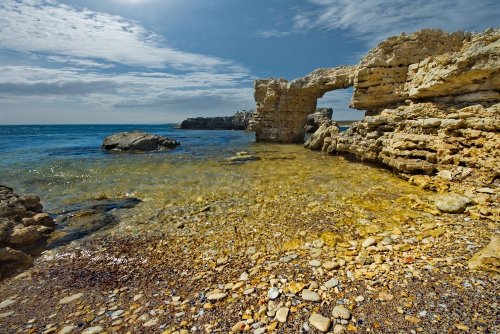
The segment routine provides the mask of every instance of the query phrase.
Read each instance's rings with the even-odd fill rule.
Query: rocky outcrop
[[[250,120],[253,114],[253,111],[243,111],[237,112],[232,116],[218,117],[205,117],[189,118],[185,120],[181,123],[179,127],[180,129],[203,130],[246,130],[248,126]]]
[[[331,153],[335,149],[337,144],[336,139],[337,135],[340,133],[340,129],[336,123],[332,121],[328,121],[323,123],[315,133],[311,135],[304,145],[306,147],[313,150],[322,150]]]
[[[105,138],[102,145],[102,149],[118,151],[149,151],[171,149],[177,147],[180,143],[170,138],[138,131],[126,132],[117,133]]]
[[[284,79],[268,79],[256,80],[254,84],[255,91],[256,111],[249,124],[249,131],[256,131],[256,140],[260,142],[293,143],[303,143],[305,132],[304,126],[308,115],[316,112],[317,100],[327,92],[336,89],[346,88],[352,86],[357,72],[357,66],[345,66],[328,69],[318,69],[307,76],[290,82]]]
[[[491,272],[496,274],[500,274],[500,234],[496,234],[491,237],[491,240],[489,244],[477,253],[468,261],[468,265],[469,269],[474,270],[482,270]]]
[[[472,34],[463,32],[448,33],[438,30],[422,30],[412,34],[393,37],[381,43],[367,54],[358,65],[349,68],[321,69],[290,83],[282,79],[257,80],[255,84],[255,95],[257,110],[252,122],[258,141],[289,142],[300,142],[302,134],[297,131],[305,110],[312,111],[317,97],[324,93],[326,89],[342,88],[349,85],[355,86],[350,107],[367,111],[364,120],[355,123],[345,132],[340,133],[334,125],[320,127],[304,146],[336,154],[348,155],[359,160],[385,165],[407,180],[422,187],[442,192],[453,191],[491,208],[482,210],[480,215],[494,217],[499,214],[497,205],[489,205],[498,199],[497,185],[500,173],[498,159],[500,152],[500,30],[491,29],[481,33]],[[492,193],[480,193],[481,188],[493,189]]]
[[[54,222],[48,214],[43,212],[43,208],[39,197],[30,195],[21,196],[14,193],[13,189],[0,185],[0,277],[4,276],[17,269],[31,264],[32,260],[31,255],[37,254],[45,248],[47,239],[55,226]]]
[[[316,112],[307,116],[305,128],[305,132],[308,133],[313,133],[318,130],[320,126],[324,123],[331,121],[333,113],[333,109],[331,108],[317,108]]]

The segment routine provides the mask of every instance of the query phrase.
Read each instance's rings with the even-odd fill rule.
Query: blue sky
[[[347,0],[84,0],[1,0],[0,5],[0,124],[111,123],[157,123],[176,122],[191,116],[231,115],[237,110],[253,108],[253,79],[263,77],[282,77],[290,79],[305,75],[318,67],[331,67],[358,63],[362,54],[386,37],[404,32],[409,33],[422,28],[440,28],[450,31],[466,29],[479,31],[489,27],[499,27],[500,2],[493,0],[464,1],[382,0],[357,1]],[[327,94],[318,105],[333,107],[336,120],[358,118],[363,114],[347,108],[351,91],[345,90]]]

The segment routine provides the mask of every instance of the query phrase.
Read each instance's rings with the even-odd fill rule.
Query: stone
[[[340,264],[338,262],[332,261],[326,261],[322,263],[322,267],[327,270],[331,270],[340,268]]]
[[[207,299],[211,301],[215,301],[223,299],[227,297],[227,293],[215,293],[208,296]]]
[[[333,109],[331,108],[317,108],[315,112],[307,116],[306,121],[305,128],[305,132],[308,133],[313,133],[317,131],[320,126],[324,123],[331,121],[333,113]]]
[[[287,320],[289,312],[289,309],[286,307],[280,307],[276,312],[276,320],[277,320],[282,323],[285,323]]]
[[[69,334],[75,331],[78,327],[73,325],[68,325],[64,327],[57,333],[62,334]]]
[[[339,280],[335,278],[331,278],[331,279],[324,283],[324,286],[329,289],[333,288],[339,285]]]
[[[159,320],[157,319],[159,318],[154,318],[148,321],[143,324],[143,327],[150,327],[155,326],[157,325]]]
[[[135,152],[162,150],[176,148],[180,143],[170,138],[138,131],[134,131],[132,132],[125,132],[117,133],[105,138],[102,145],[102,149],[106,150],[121,151],[137,151]]]
[[[23,221],[23,225],[27,226],[34,225],[41,225],[52,228],[56,226],[55,225],[54,221],[48,213],[39,213],[34,216],[30,218],[23,218],[22,223]]]
[[[341,319],[348,320],[351,316],[350,312],[345,307],[341,305],[336,305],[332,311],[332,316],[337,319]]]
[[[83,293],[77,293],[63,298],[59,300],[59,304],[62,305],[71,303],[76,300],[81,298],[83,295]]]
[[[472,203],[472,200],[468,197],[452,193],[441,195],[437,196],[435,200],[435,204],[438,209],[443,212],[450,213],[460,213],[464,212],[467,206]]]
[[[99,333],[103,331],[103,327],[99,326],[93,326],[95,327],[90,327],[86,329],[81,333],[83,334],[95,334]]]
[[[343,325],[338,324],[334,326],[333,333],[336,334],[340,334],[345,333],[345,329]]]
[[[6,308],[16,303],[18,301],[14,299],[10,299],[10,298],[5,300],[0,303],[0,309]]]
[[[490,243],[485,247],[475,254],[468,262],[468,268],[471,270],[480,270],[500,274],[500,234],[494,234],[491,238]]]
[[[183,121],[179,126],[180,129],[191,130],[246,130],[249,122],[253,115],[253,111],[244,111],[246,110],[237,112],[232,116],[214,117],[203,117],[189,118]]]
[[[376,244],[377,242],[376,238],[372,237],[369,237],[365,239],[362,244],[362,247],[365,248],[369,247]]]
[[[260,157],[250,154],[237,154],[237,155],[227,158],[226,160],[229,162],[235,163],[236,162],[244,162],[251,161],[260,160]]]
[[[309,319],[309,323],[314,327],[320,331],[326,333],[330,329],[331,325],[331,321],[329,318],[325,317],[320,314],[316,313],[312,313]]]
[[[15,311],[7,311],[9,312],[0,313],[0,319],[9,317],[15,314]]]
[[[320,267],[321,265],[321,261],[315,259],[310,261],[309,260],[309,265],[313,267]]]
[[[280,292],[278,288],[276,287],[271,287],[268,292],[268,295],[269,299],[273,300],[277,298],[280,294]]]
[[[306,301],[317,302],[321,301],[321,298],[319,294],[315,292],[308,289],[304,289],[301,295],[302,299]]]
[[[9,243],[18,247],[25,247],[30,245],[34,243],[39,240],[41,236],[36,227],[36,226],[21,227],[23,226],[18,224],[13,230],[9,240]]]

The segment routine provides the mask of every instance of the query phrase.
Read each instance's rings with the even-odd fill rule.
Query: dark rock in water
[[[218,117],[205,117],[189,118],[185,120],[180,124],[179,129],[206,130],[246,130],[253,113],[252,111],[242,111],[236,113],[232,116]]]
[[[131,132],[125,132],[117,133],[105,138],[101,148],[106,150],[129,151],[150,151],[170,149],[177,147],[180,143],[175,140],[166,137],[153,134],[150,134],[138,131]]]
[[[12,188],[0,185],[0,278],[6,275],[13,273],[19,269],[24,268],[32,262],[31,255],[36,255],[46,249],[46,242],[55,225],[54,221],[48,214],[43,212],[43,207],[38,196],[28,195],[21,196],[15,193]]]
[[[305,131],[307,133],[313,133],[317,131],[322,124],[331,120],[332,118],[333,113],[333,109],[331,108],[317,108],[315,113],[308,115],[306,120]]]
[[[142,201],[136,198],[120,198],[116,199],[103,199],[84,202],[73,205],[65,208],[63,212],[56,214],[56,220],[58,223],[58,229],[53,233],[48,241],[48,248],[51,249],[68,243],[74,240],[80,239],[100,230],[114,225],[119,222],[118,218],[112,213],[116,210],[132,208]]]

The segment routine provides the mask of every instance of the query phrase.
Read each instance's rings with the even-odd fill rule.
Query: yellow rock
[[[320,238],[327,246],[332,248],[335,247],[338,242],[339,242],[340,238],[338,235],[332,232],[325,232],[321,234]]]
[[[493,235],[489,244],[473,256],[468,262],[468,266],[470,270],[480,270],[497,273],[500,273],[500,234]]]
[[[295,294],[299,293],[303,290],[306,285],[305,283],[301,282],[293,282],[289,284],[288,288],[291,293]]]

